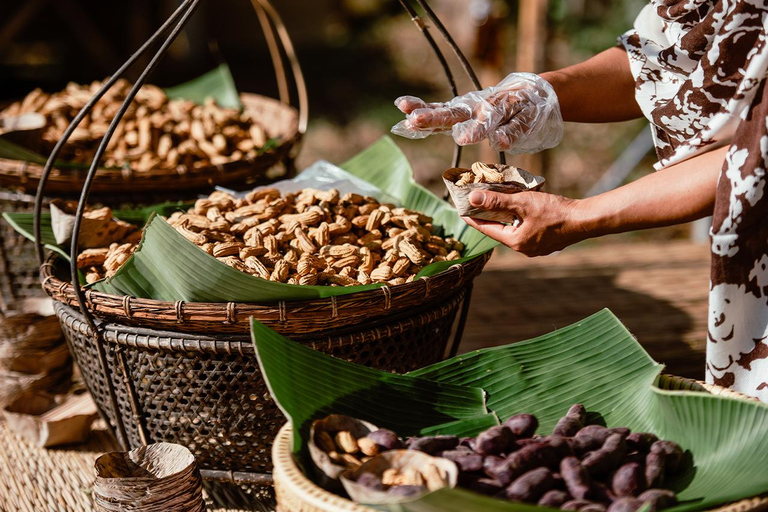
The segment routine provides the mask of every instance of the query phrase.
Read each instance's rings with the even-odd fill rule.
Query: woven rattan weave
[[[239,481],[269,482],[266,474],[271,470],[270,447],[282,421],[282,416],[272,401],[260,372],[252,344],[246,336],[198,335],[138,328],[115,323],[99,325],[105,350],[106,368],[102,370],[97,343],[79,313],[60,303],[56,303],[56,310],[76,361],[97,404],[110,423],[124,429],[126,448],[134,448],[150,442],[166,441],[186,446],[195,454],[205,477]],[[465,295],[464,289],[457,289],[453,294],[434,304],[371,322],[361,317],[361,324],[347,329],[335,329],[329,320],[330,330],[291,337],[313,348],[357,363],[399,372],[406,372],[442,359],[456,314]]]
[[[308,479],[295,463],[292,454],[292,431],[289,423],[280,429],[273,445],[272,453],[274,469],[273,475],[278,508],[282,512],[375,512],[375,510],[348,500],[324,490]],[[757,400],[729,389],[700,382],[669,375],[661,375],[657,386],[663,389],[700,391],[738,399]],[[768,494],[743,500],[713,509],[707,512],[755,512],[768,509]]]

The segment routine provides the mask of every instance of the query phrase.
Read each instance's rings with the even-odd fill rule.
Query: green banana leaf
[[[380,284],[346,287],[312,286],[293,285],[271,282],[237,271],[197,248],[158,216],[148,221],[143,242],[134,254],[112,277],[94,284],[93,288],[102,292],[171,301],[220,302],[230,301],[247,302],[289,300],[303,300],[344,295],[377,288]],[[344,170],[371,183],[399,201],[403,206],[421,211],[433,216],[435,225],[441,226],[446,233],[456,236],[466,245],[464,261],[478,256],[498,244],[466,225],[458,216],[456,211],[438,197],[414,182],[408,159],[387,136],[341,166]],[[428,266],[419,273],[418,277],[435,275],[457,262],[439,262]]]
[[[164,89],[166,95],[171,99],[186,99],[202,105],[208,97],[215,98],[217,104],[224,108],[241,109],[242,105],[234,79],[227,64],[221,63],[218,67],[199,77],[182,84]]]
[[[664,391],[654,385],[663,367],[651,359],[629,332],[610,311],[604,310],[573,325],[529,341],[471,352],[405,375],[423,388],[425,381],[485,390],[488,411],[503,420],[518,412],[533,412],[540,420],[539,434],[548,434],[571,404],[581,402],[586,406],[592,421],[604,422],[609,427],[626,426],[639,431],[650,431],[663,438],[675,441],[692,454],[693,468],[671,483],[682,502],[669,511],[693,511],[768,492],[768,405],[689,391]],[[324,386],[313,393],[305,391],[330,378],[336,383],[355,382],[356,367],[318,352],[288,350],[291,343],[253,321],[253,338],[263,375],[269,383],[273,397],[290,419],[299,417],[303,423],[329,413],[349,414],[387,428],[395,428],[420,409],[403,404],[398,388],[381,392],[382,382],[365,382],[367,386],[379,390],[373,402],[359,386],[352,395],[342,386]],[[532,507],[502,501],[458,490],[444,490],[392,509],[404,512],[461,511],[526,511]],[[300,450],[307,433],[294,423],[295,448]],[[447,407],[447,396],[440,395],[440,407]],[[479,413],[463,422],[478,421]],[[330,404],[344,404],[339,410]],[[296,368],[313,369],[303,373]],[[401,386],[407,388],[407,381],[401,381]],[[471,435],[484,429],[479,427]]]
[[[153,213],[167,217],[175,211],[191,207],[191,203],[177,202],[166,202],[160,204],[129,210],[114,210],[113,215],[120,219],[142,227]],[[34,241],[34,217],[32,213],[18,212],[3,212],[2,217],[12,228],[29,240]],[[45,247],[56,252],[69,261],[69,246],[57,246],[53,232],[50,212],[41,212],[41,237]]]
[[[239,94],[229,68],[226,64],[222,64],[213,70],[188,82],[164,90],[170,99],[188,99],[201,104],[209,97],[213,97],[221,107],[241,109],[242,105],[239,98]],[[46,157],[0,137],[0,158],[30,162],[43,165],[48,161]],[[73,164],[65,162],[57,162],[56,167],[88,168],[90,165],[80,164]]]

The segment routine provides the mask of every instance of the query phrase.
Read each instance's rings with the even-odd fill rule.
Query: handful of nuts
[[[139,172],[146,172],[154,169],[175,170],[179,167],[195,169],[255,158],[259,150],[267,141],[268,136],[264,129],[248,111],[220,108],[211,98],[202,106],[191,101],[178,99],[169,100],[163,90],[155,86],[144,85],[120,122],[109,144],[103,162],[103,166],[126,168]],[[98,81],[89,86],[71,83],[60,93],[48,94],[36,88],[22,100],[11,105],[0,113],[0,117],[11,117],[33,112],[41,113],[47,120],[42,136],[43,151],[50,152],[78,112],[102,86]],[[130,82],[120,79],[104,96],[78,126],[60,154],[62,160],[75,163],[90,163],[101,140],[131,87]]]
[[[470,183],[503,183],[505,180],[504,174],[495,167],[490,164],[479,162],[473,163],[470,170],[460,174],[459,179],[454,183],[458,186],[464,186]]]
[[[173,213],[167,220],[179,233],[209,254],[235,269],[270,281],[300,285],[348,286],[375,283],[395,285],[411,282],[422,268],[434,262],[460,259],[464,246],[459,240],[433,235],[432,218],[415,211],[379,203],[375,198],[349,193],[342,195],[335,189],[325,191],[309,189],[283,195],[276,189],[255,189],[240,200],[220,190],[203,199],[199,199],[189,211]],[[89,265],[88,270],[89,279],[111,275],[116,269]]]

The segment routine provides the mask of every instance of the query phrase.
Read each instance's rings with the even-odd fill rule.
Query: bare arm
[[[469,201],[476,207],[509,213],[509,222],[520,219],[517,226],[475,219],[465,218],[467,223],[487,235],[528,256],[546,255],[580,241],[609,234],[681,223],[712,215],[718,179],[728,148],[723,147],[644,177],[634,182],[594,197],[578,200],[541,192],[525,192],[510,194],[490,192],[473,192]]]
[[[559,100],[562,116],[565,121],[580,122],[610,122],[623,121],[642,117],[642,113],[635,99],[635,82],[630,70],[628,56],[623,48],[613,47],[581,63],[559,70],[540,74],[554,87]]]

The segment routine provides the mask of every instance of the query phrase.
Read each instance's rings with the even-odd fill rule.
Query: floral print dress
[[[766,186],[768,163],[768,92],[765,87],[768,74],[768,3],[764,0],[715,1],[699,0],[652,0],[637,17],[634,29],[621,36],[620,42],[627,51],[636,85],[636,99],[652,126],[660,169],[727,144],[728,150],[718,183],[711,235],[712,262],[709,307],[706,376],[708,382],[729,387],[768,403],[768,192]]]

